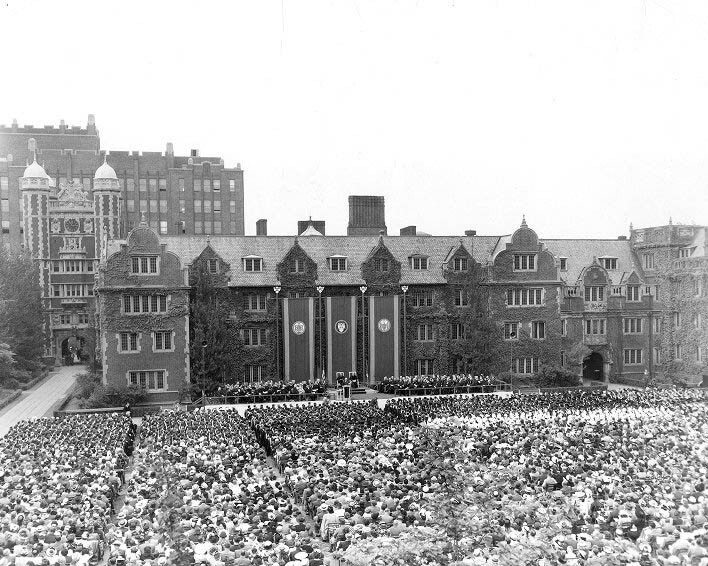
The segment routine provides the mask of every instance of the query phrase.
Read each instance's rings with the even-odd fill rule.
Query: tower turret
[[[20,180],[20,185],[22,194],[24,245],[34,258],[39,259],[49,258],[49,200],[50,194],[49,177],[42,166],[37,163],[36,158],[34,139],[30,139],[28,146],[33,155],[33,162],[27,166]]]
[[[120,185],[114,169],[108,163],[104,155],[104,162],[96,171],[94,178],[94,186],[93,195],[96,232],[96,257],[101,258],[104,252],[105,242],[109,239],[116,239],[120,237]]]

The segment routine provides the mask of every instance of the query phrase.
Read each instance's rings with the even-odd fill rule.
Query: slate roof
[[[567,257],[567,271],[560,273],[561,278],[569,285],[575,285],[583,269],[592,264],[593,258],[597,258],[606,257],[614,257],[618,259],[617,270],[611,270],[607,271],[613,285],[624,284],[633,271],[636,271],[640,278],[643,279],[643,273],[635,254],[631,251],[631,244],[628,240],[606,239],[543,239],[539,241],[557,258]]]
[[[166,250],[176,254],[186,267],[205,249],[208,240],[211,246],[231,268],[231,286],[242,286],[265,287],[274,285],[277,280],[276,268],[295,243],[295,236],[160,236],[160,241],[166,245]],[[384,244],[401,264],[401,284],[439,284],[445,282],[442,266],[451,251],[462,243],[475,260],[485,266],[498,240],[498,236],[383,236]],[[297,238],[299,245],[318,266],[318,284],[336,286],[360,285],[364,283],[361,274],[361,266],[378,243],[380,236],[318,236]],[[244,272],[241,259],[248,256],[263,257],[263,270],[259,272]],[[344,272],[330,272],[327,258],[335,255],[346,256],[348,260],[348,270]],[[429,257],[429,269],[422,271],[412,271],[408,258],[413,255],[423,255]],[[126,240],[112,240],[108,246],[108,256],[117,251]]]
[[[202,253],[208,243],[231,266],[231,286],[270,287],[277,281],[276,267],[295,244],[295,236],[159,236],[168,251],[176,254],[187,267]],[[442,266],[462,243],[480,265],[487,265],[510,241],[511,235],[498,236],[383,236],[384,244],[401,264],[401,284],[445,284]],[[298,244],[318,266],[317,284],[328,286],[348,286],[364,284],[361,274],[361,266],[379,242],[380,236],[326,236],[297,237]],[[613,257],[618,258],[618,269],[608,271],[613,285],[624,284],[634,269],[643,280],[642,270],[628,240],[604,239],[539,239],[541,243],[557,258],[566,256],[568,269],[559,275],[569,285],[575,285],[583,269],[590,265],[594,258]],[[248,256],[263,257],[263,271],[250,273],[243,270],[242,259]],[[337,255],[348,257],[348,270],[344,272],[331,272],[326,258]],[[429,269],[424,271],[412,271],[408,258],[413,255],[421,255],[429,257]],[[111,240],[108,246],[108,255],[118,251],[125,240]]]

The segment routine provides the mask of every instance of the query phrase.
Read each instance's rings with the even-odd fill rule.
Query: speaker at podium
[[[349,382],[352,388],[357,389],[359,388],[359,381],[358,376],[356,371],[350,371],[349,374]]]

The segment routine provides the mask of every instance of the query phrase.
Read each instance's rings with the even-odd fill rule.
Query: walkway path
[[[69,393],[74,385],[77,374],[86,371],[86,367],[81,365],[62,366],[43,381],[30,390],[23,392],[20,397],[0,412],[0,438],[4,436],[13,425],[20,421],[25,419],[43,417],[55,403]]]

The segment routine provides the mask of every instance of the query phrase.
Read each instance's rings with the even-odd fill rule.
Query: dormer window
[[[301,259],[291,259],[290,262],[290,273],[304,273],[305,269],[304,261]]]
[[[218,259],[209,259],[207,260],[207,264],[208,272],[211,274],[218,274],[219,272],[219,266]]]
[[[453,270],[459,272],[468,270],[468,258],[455,258],[453,261]]]
[[[411,268],[413,270],[428,270],[428,257],[422,256],[410,256]]]
[[[243,259],[243,265],[244,271],[249,272],[262,272],[262,257],[250,256]]]
[[[514,254],[514,271],[536,271],[536,254]]]
[[[347,258],[344,256],[333,256],[328,258],[329,262],[329,266],[331,271],[347,271]]]
[[[612,257],[604,257],[600,258],[602,267],[607,270],[617,270],[618,266],[618,258]]]
[[[567,271],[567,258],[563,257],[561,257],[560,259],[559,257],[560,263],[560,270],[563,271]]]
[[[388,258],[374,258],[374,270],[377,272],[388,272],[390,269],[390,263]]]
[[[694,248],[690,247],[684,247],[679,249],[679,257],[682,258],[687,258],[691,256]]]
[[[159,262],[157,256],[132,256],[131,261],[131,274],[144,275],[154,275],[159,274]]]

